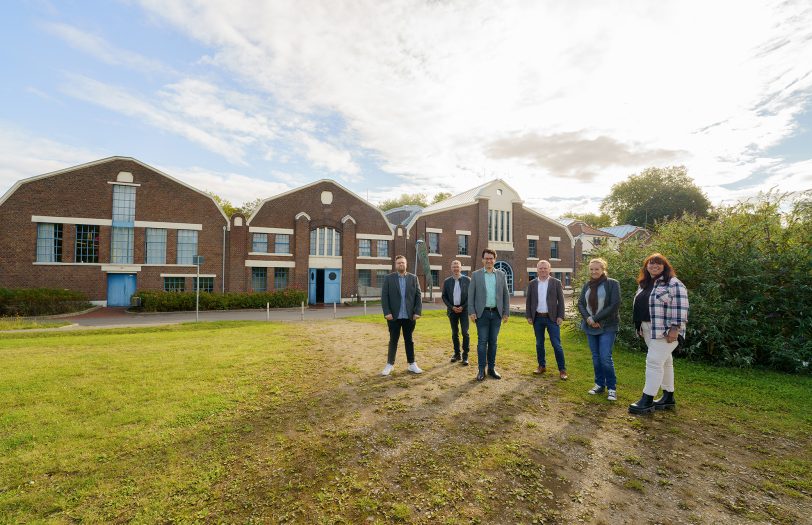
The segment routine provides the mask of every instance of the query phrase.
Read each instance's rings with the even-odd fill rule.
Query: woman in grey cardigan
[[[595,377],[595,386],[587,392],[593,395],[608,391],[608,400],[616,402],[616,378],[612,356],[612,349],[617,334],[619,322],[620,289],[618,280],[608,278],[607,263],[604,259],[596,258],[589,261],[590,280],[583,286],[578,303],[578,308],[583,319],[581,327],[585,331],[592,354]]]

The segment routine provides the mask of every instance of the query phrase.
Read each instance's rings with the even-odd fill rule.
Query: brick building
[[[224,290],[225,248],[228,219],[212,197],[134,159],[121,157],[112,157],[74,167],[25,179],[16,183],[0,200],[0,286],[20,288],[44,287],[73,289],[85,293],[91,300],[112,305],[129,305],[129,298],[136,289],[190,290],[198,268],[193,263],[193,255],[205,256],[200,270],[202,290]]]

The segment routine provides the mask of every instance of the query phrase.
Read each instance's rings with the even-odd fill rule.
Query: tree
[[[240,211],[230,201],[221,197],[213,192],[207,190],[207,194],[214,198],[218,205],[222,208],[224,212],[229,218],[237,211]]]
[[[427,195],[423,193],[408,194],[404,193],[400,197],[391,199],[384,200],[379,204],[379,208],[384,211],[406,205],[415,205],[423,207],[428,206]]]
[[[434,204],[442,201],[452,196],[452,194],[448,192],[438,192],[434,197],[431,204]]]
[[[601,211],[608,214],[619,224],[629,224],[646,227],[660,221],[679,218],[686,214],[692,214],[698,217],[706,217],[711,204],[701,190],[687,174],[687,170],[683,165],[663,168],[647,168],[638,175],[632,175],[625,181],[613,185],[609,194],[601,203]]]
[[[605,213],[596,214],[596,213],[568,213],[563,217],[582,221],[595,228],[607,227],[612,225],[612,220],[610,216]]]
[[[264,199],[259,197],[251,201],[244,202],[241,206],[237,208],[237,210],[247,216],[250,216],[257,209]]]

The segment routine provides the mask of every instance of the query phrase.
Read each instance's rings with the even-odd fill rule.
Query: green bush
[[[642,343],[634,336],[632,322],[632,298],[637,287],[635,280],[645,256],[657,251],[668,257],[689,292],[690,309],[685,352],[690,357],[730,366],[745,367],[763,367],[792,372],[810,372],[812,357],[812,225],[812,196],[807,192],[790,207],[785,196],[769,194],[754,203],[744,203],[716,210],[715,216],[708,218],[687,217],[661,224],[648,245],[626,244],[617,252],[603,250],[599,255],[608,260],[610,276],[620,281],[622,291],[620,340],[629,347],[642,347]],[[582,272],[578,279],[582,284],[588,272]]]
[[[0,316],[25,317],[71,313],[86,309],[92,306],[84,295],[79,292],[61,289],[48,289],[44,288],[28,289],[12,289],[0,288]]]
[[[244,293],[200,293],[200,310],[209,310],[254,309],[265,308],[269,302],[271,308],[282,308],[297,307],[307,300],[306,292],[296,289],[287,289],[270,292]],[[135,296],[141,298],[141,306],[144,311],[154,312],[185,311],[195,310],[195,292],[138,291]]]

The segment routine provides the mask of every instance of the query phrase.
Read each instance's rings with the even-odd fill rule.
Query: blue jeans
[[[497,339],[502,322],[502,319],[497,310],[491,311],[485,310],[482,316],[476,319],[478,343],[477,348],[478,366],[480,370],[485,370],[486,366],[490,370],[494,370],[497,347]]]
[[[612,390],[616,389],[616,378],[612,356],[612,349],[617,333],[613,331],[595,335],[591,335],[587,334],[587,339],[592,355],[593,365],[595,376],[595,384],[602,387],[604,386]]]
[[[566,369],[563,349],[561,343],[560,332],[560,328],[555,320],[537,315],[534,320],[533,324],[536,340],[537,363],[541,367],[546,367],[545,342],[545,330],[549,331],[549,338],[554,350],[555,357],[559,371],[565,371]]]

